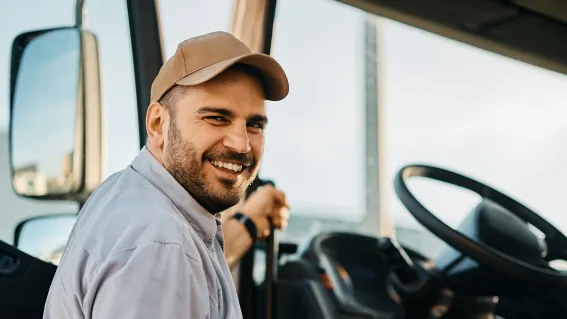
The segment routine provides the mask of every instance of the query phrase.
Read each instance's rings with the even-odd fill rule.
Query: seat
[[[44,307],[49,289],[57,268],[56,266],[29,255],[0,240],[0,318],[36,319],[42,318]]]

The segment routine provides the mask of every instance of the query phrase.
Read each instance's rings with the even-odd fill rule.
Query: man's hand
[[[250,239],[245,227],[237,221],[230,221],[230,216],[237,212],[240,212],[246,215],[255,223],[257,230],[257,239],[265,239],[270,233],[269,217],[271,219],[274,226],[279,229],[286,229],[289,217],[289,206],[286,200],[284,193],[276,189],[270,184],[265,184],[251,193],[247,199],[243,199],[241,202],[230,209],[222,213],[221,216],[226,222],[223,227],[223,231],[225,235],[225,247],[224,252],[228,263],[231,268],[235,265],[250,248],[254,241]]]
[[[285,194],[268,184],[260,187],[250,195],[250,196],[244,203],[242,207],[242,213],[248,215],[256,225],[258,232],[258,239],[265,239],[270,233],[270,227],[268,218],[271,218],[273,225],[277,228],[282,230],[287,227],[289,216],[289,206],[285,198]]]

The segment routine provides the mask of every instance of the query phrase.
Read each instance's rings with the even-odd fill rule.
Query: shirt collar
[[[221,223],[219,218],[212,215],[193,198],[177,181],[150,152],[145,145],[133,161],[131,167],[151,183],[167,197],[168,197],[182,214],[208,248],[211,249],[215,236],[219,241],[223,248],[223,240]]]

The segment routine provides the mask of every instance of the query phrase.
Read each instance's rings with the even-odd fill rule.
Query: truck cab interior
[[[380,159],[384,150],[381,137],[381,61],[379,57],[379,29],[372,18],[381,17],[540,68],[563,78],[567,72],[567,28],[567,6],[560,1],[445,0],[441,1],[321,0],[359,12],[365,16],[363,45],[366,51],[354,62],[364,71],[365,79],[352,85],[365,86],[364,107],[358,115],[364,119],[365,131],[349,135],[348,144],[359,143],[365,150],[363,196],[367,210],[377,212],[360,220],[358,230],[336,228],[311,231],[300,243],[289,239],[293,236],[275,232],[265,241],[260,242],[243,257],[236,272],[236,281],[244,318],[406,318],[410,319],[433,318],[559,318],[567,315],[567,270],[560,261],[567,261],[567,237],[543,213],[530,208],[514,195],[455,169],[429,163],[410,163],[396,168],[392,179],[386,179]],[[73,24],[22,32],[12,40],[9,79],[10,90],[9,155],[13,191],[20,197],[41,201],[69,201],[81,206],[104,179],[106,148],[104,140],[103,87],[100,36],[90,30],[87,15],[90,2],[76,0]],[[0,241],[0,313],[7,318],[41,318],[47,292],[77,212],[50,214],[22,219],[15,228],[12,244]],[[139,150],[145,139],[145,118],[152,82],[164,60],[163,28],[157,1],[126,0],[124,4],[127,15],[136,106],[135,125],[122,129],[136,132]],[[231,9],[230,30],[254,50],[273,55],[278,32],[276,18],[285,0],[234,0]],[[411,186],[412,180],[431,180],[470,191],[480,198],[456,225],[446,222]],[[398,239],[386,212],[380,211],[382,183],[393,185],[393,197],[421,227],[440,243],[438,254],[427,254]],[[57,171],[51,176],[41,167],[46,161],[57,162]],[[281,180],[270,178],[269,167],[261,169],[259,182],[270,179],[278,186]],[[51,248],[47,253],[34,250],[39,242]],[[309,142],[323,143],[325,136],[306,137]],[[58,140],[57,150],[47,149],[45,143]],[[428,192],[442,203],[450,198]],[[315,51],[317,47],[305,41],[301,45]],[[311,161],[305,169],[326,163]],[[293,123],[284,123],[286,129],[293,130]],[[49,115],[58,114],[56,124]],[[56,151],[65,156],[56,158]]]

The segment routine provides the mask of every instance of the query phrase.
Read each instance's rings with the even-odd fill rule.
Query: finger
[[[274,201],[280,205],[285,206],[289,206],[287,202],[285,193],[273,187],[269,187],[271,188],[266,188],[266,191],[269,192],[272,197]]]
[[[267,219],[267,218],[264,217],[250,216],[256,227],[257,231],[257,237],[260,238],[267,231],[269,234],[270,225]]]
[[[272,225],[277,228],[279,228],[281,224],[282,220],[283,219],[278,216],[276,216],[271,218]]]
[[[273,185],[269,184],[265,184],[257,188],[255,192],[260,193],[264,193],[268,194],[272,197],[274,201],[281,205],[288,206],[289,206],[286,199],[285,193],[284,193],[280,190],[276,189]]]
[[[289,219],[289,215],[290,215],[288,207],[284,206],[280,206],[282,207],[277,207],[268,215],[272,218],[281,218],[286,220]]]
[[[287,223],[287,219],[279,217],[273,219],[273,223],[274,227],[279,228],[277,229],[283,230],[287,227],[288,221]]]
[[[281,225],[287,224],[290,214],[289,215],[289,210],[285,207],[281,207],[276,209],[270,214],[270,218],[272,218],[274,224],[278,227],[284,227]]]
[[[267,238],[270,234],[270,229],[269,227],[265,229],[264,230],[259,232],[258,235],[258,239],[263,240]]]

